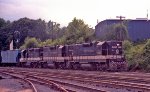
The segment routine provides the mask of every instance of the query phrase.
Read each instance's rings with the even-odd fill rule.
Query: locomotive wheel
[[[41,67],[43,68],[47,68],[48,67],[48,63],[46,62],[41,62]]]
[[[126,62],[122,62],[121,64],[121,68],[120,71],[126,71],[127,69],[126,70],[127,65],[126,67]]]
[[[58,65],[60,69],[64,69],[65,68],[65,64],[63,62],[59,62]]]
[[[108,68],[107,64],[104,62],[103,62],[99,64],[99,69],[102,71],[106,71]]]
[[[117,70],[117,66],[115,62],[111,62],[110,61],[109,66],[110,71],[116,71]]]
[[[81,64],[77,62],[73,62],[72,64],[72,68],[76,70],[80,69],[81,68]]]
[[[58,62],[54,62],[54,68],[57,69],[59,68],[59,63]]]
[[[38,62],[32,62],[32,67],[34,68],[38,68]]]
[[[30,64],[31,69],[32,68],[34,67],[33,62],[30,63]]]
[[[91,63],[91,70],[98,70],[98,64],[96,63]]]
[[[66,69],[66,63],[64,62],[62,62],[62,69]]]
[[[42,68],[42,62],[37,62],[37,68]]]
[[[37,68],[38,67],[38,63],[36,62],[34,62],[34,68]]]
[[[72,69],[71,63],[67,61],[65,61],[66,67],[66,69]]]
[[[19,66],[22,67],[26,67],[26,62],[21,62],[23,63],[19,63]]]
[[[74,69],[74,67],[73,63],[69,63],[69,69]]]

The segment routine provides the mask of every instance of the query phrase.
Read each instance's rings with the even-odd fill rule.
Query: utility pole
[[[147,22],[148,20],[148,8],[147,10]]]
[[[19,44],[20,36],[20,32],[19,31],[15,31],[13,34],[13,40],[15,41],[16,45],[16,49],[19,49]]]
[[[119,29],[119,33],[117,32],[116,34],[117,40],[122,41],[123,40],[122,33]],[[117,16],[115,17],[120,19],[120,25],[122,25],[122,20],[126,17],[122,16]]]
[[[116,16],[116,18],[119,18],[121,20],[126,17],[122,16]]]
[[[56,22],[52,22],[52,41],[55,39],[54,32],[56,26]]]
[[[48,24],[49,28],[49,32],[51,33],[51,37],[52,41],[54,40],[55,36],[54,37],[54,32],[56,24],[56,22],[51,21],[50,20]]]

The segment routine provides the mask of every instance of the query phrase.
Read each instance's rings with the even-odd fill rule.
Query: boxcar
[[[9,50],[5,51],[1,51],[1,57],[2,59],[1,64],[3,65],[7,65],[5,66],[10,65],[17,65],[19,63],[21,56],[21,51],[19,50]]]

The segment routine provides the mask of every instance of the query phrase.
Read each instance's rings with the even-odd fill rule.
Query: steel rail
[[[16,76],[12,74],[4,72],[1,72],[1,73],[14,77],[22,80],[28,83],[32,88],[33,92],[38,92],[35,86],[30,80],[22,78],[23,77]]]
[[[10,74],[10,73],[8,73],[8,71],[7,72],[3,72],[3,73],[26,81],[31,84],[30,85],[32,85],[32,87],[34,90],[33,90],[34,92],[38,92],[36,88],[34,85],[31,81],[34,81],[31,78],[35,78],[39,80],[35,82],[40,82],[40,83],[44,83],[44,84],[52,84],[53,87],[55,87],[58,90],[62,92],[68,92],[67,90],[56,83],[52,81],[45,80],[41,78],[36,77],[29,75],[28,74],[26,75],[24,74],[25,75],[23,79],[22,77],[19,77],[19,75],[18,76],[17,75],[13,75],[17,73]],[[12,73],[12,72],[11,72]],[[18,73],[19,74],[19,73]],[[21,75],[22,75],[22,74]],[[45,83],[44,82],[45,82]]]
[[[68,77],[68,79],[73,80],[84,81],[82,82],[98,83],[110,85],[123,86],[129,88],[127,87],[141,89],[143,90],[147,90],[150,91],[150,85],[146,84],[137,83],[127,82],[113,81],[111,83],[111,80],[104,80],[99,81],[94,79],[90,79],[93,77],[91,76],[88,77],[90,78],[84,78],[84,80],[82,75],[82,77],[77,77],[77,74],[76,75],[72,75],[69,73],[60,73],[56,72],[58,73],[50,72],[53,73],[53,77],[52,74],[49,74],[42,76],[45,77],[43,76],[47,77],[60,78],[65,79],[64,76],[61,75],[65,75],[66,78]],[[119,74],[120,78],[120,79],[125,80],[125,78],[121,77]],[[20,71],[20,72],[25,73],[27,73],[27,71]],[[126,78],[128,80],[134,78],[132,75],[132,78]],[[112,76],[109,76],[109,75],[108,73],[107,78],[108,76],[110,77],[109,79],[111,79],[111,77]],[[30,74],[33,74],[33,72],[30,72],[28,71]],[[70,74],[70,76],[67,76],[66,75],[66,74]],[[42,75],[38,74],[36,75],[40,76]],[[116,78],[116,76],[114,76],[112,77],[113,79],[113,77]],[[60,76],[56,75],[59,74],[60,74]],[[78,75],[79,76],[80,75],[81,76],[81,74]],[[37,73],[39,72],[34,72]],[[136,79],[138,79],[137,77]]]
[[[66,79],[80,81],[87,82],[99,84],[101,83],[102,84],[112,85],[119,86],[123,86],[129,88],[129,87],[132,88],[140,89],[145,90],[149,90],[150,92],[150,85],[144,84],[135,83],[129,82],[122,82],[118,81],[104,80],[99,81],[94,79],[91,79],[91,77],[89,78],[78,77],[70,76],[65,76],[65,77],[61,75],[57,75],[57,77],[55,73],[55,75],[50,75],[52,74],[48,75],[50,74],[44,75],[37,74],[36,76],[40,76],[47,77],[55,78]],[[32,71],[32,74],[33,75],[36,75],[34,74],[33,73]]]

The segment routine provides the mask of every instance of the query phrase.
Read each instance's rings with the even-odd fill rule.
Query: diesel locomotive
[[[32,67],[37,68],[35,67],[42,68],[46,68],[50,66],[57,69],[83,69],[87,67],[93,70],[112,71],[125,71],[127,63],[126,62],[124,54],[123,56],[122,42],[120,41],[107,41],[99,42],[101,41],[97,41],[95,42],[86,43],[78,44],[66,45],[48,46],[37,48],[32,48],[26,49],[21,51],[21,57],[17,63],[20,67]]]

